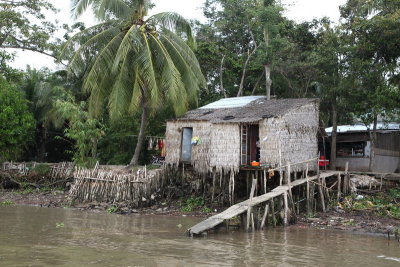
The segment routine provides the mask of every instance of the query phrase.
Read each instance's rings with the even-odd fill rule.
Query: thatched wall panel
[[[178,165],[180,162],[181,153],[182,131],[183,127],[189,127],[193,128],[193,137],[196,136],[200,137],[202,142],[200,145],[192,146],[192,157],[191,163],[195,170],[201,172],[208,172],[210,165],[210,153],[211,131],[211,123],[207,122],[197,121],[167,121],[166,138],[166,148],[167,152],[166,159],[166,163],[172,165]]]
[[[220,170],[228,171],[232,170],[239,171],[240,163],[240,128],[239,124],[212,124],[211,133],[211,155],[210,164],[212,167],[216,167],[217,171],[222,171]]]
[[[261,162],[275,165],[279,165],[279,145],[281,152],[281,161],[284,166],[287,162],[294,163],[304,161],[316,157],[318,152],[317,141],[317,137],[319,114],[318,103],[311,103],[295,109],[277,118],[264,119],[260,124],[260,141],[261,139],[260,150]],[[301,164],[290,167],[292,171],[300,171],[305,170],[307,164]],[[316,163],[309,164],[309,170],[316,170]]]

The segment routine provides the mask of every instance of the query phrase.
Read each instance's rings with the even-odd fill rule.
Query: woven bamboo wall
[[[318,103],[311,103],[292,110],[281,117],[265,119],[260,123],[260,149],[261,163],[274,164],[279,165],[279,143],[282,157],[281,161],[284,166],[287,162],[294,163],[303,161],[317,157],[318,151],[317,136],[319,116],[319,110]],[[306,169],[306,164],[293,165],[291,171],[301,171]],[[313,164],[309,164],[309,170],[316,170],[317,166],[314,162]]]
[[[166,149],[167,153],[166,158],[166,163],[172,165],[178,165],[180,161],[181,151],[182,128],[187,127],[193,128],[193,137],[197,136],[201,139],[202,143],[199,145],[192,146],[192,159],[191,163],[196,171],[201,172],[208,172],[210,165],[210,154],[211,132],[211,125],[209,122],[199,121],[167,121],[166,138]]]
[[[240,128],[239,124],[213,124],[211,134],[211,158],[210,163],[212,167],[216,167],[216,171],[220,172],[223,170],[226,172],[233,169],[235,172],[239,172],[240,162]]]

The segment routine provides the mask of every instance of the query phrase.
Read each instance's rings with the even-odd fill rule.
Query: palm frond
[[[138,67],[136,65],[133,69],[133,77],[132,94],[130,102],[129,110],[128,111],[133,113],[139,111],[139,110],[141,106],[143,95],[141,85],[143,83],[140,78],[138,71]]]
[[[83,91],[90,92],[89,109],[90,113],[95,116],[98,116],[104,106],[104,100],[108,98],[109,93],[109,89],[112,84],[115,75],[111,71],[111,70],[116,53],[125,33],[121,32],[112,39],[101,51],[98,55],[94,63],[85,79],[83,86]]]
[[[168,30],[179,34],[185,34],[189,45],[194,48],[196,47],[196,43],[193,37],[191,27],[189,22],[182,16],[176,13],[172,12],[164,12],[153,15],[145,22],[153,25],[161,27],[161,30],[167,29]]]
[[[73,16],[75,19],[85,12],[89,6],[93,4],[97,0],[72,0],[72,9],[71,9]]]
[[[160,99],[159,90],[157,81],[156,76],[156,72],[155,67],[153,64],[153,55],[149,45],[148,39],[146,33],[141,33],[142,37],[142,43],[141,47],[136,56],[134,63],[138,68],[139,75],[141,80],[143,84],[142,88],[145,94],[143,97],[149,99],[151,103],[159,104]]]
[[[135,74],[131,68],[133,55],[132,57],[131,52],[124,60],[121,65],[120,69],[118,69],[118,74],[116,78],[115,82],[112,87],[108,103],[108,107],[110,116],[113,121],[118,118],[125,112],[130,109],[132,94],[132,85],[133,77],[135,77]]]
[[[142,37],[141,33],[139,29],[136,25],[132,25],[131,27],[124,36],[124,37],[118,50],[116,54],[113,67],[113,72],[119,66],[120,62],[122,62],[126,58],[128,53],[131,52],[137,53],[139,50],[141,45],[143,44],[141,39]]]
[[[182,57],[185,62],[189,65],[200,84],[201,87],[206,88],[207,84],[205,79],[203,75],[198,61],[194,53],[188,45],[178,36],[172,32],[168,30],[164,30],[164,32],[159,36],[164,45],[173,51],[174,50]]]
[[[181,75],[170,55],[164,46],[160,41],[155,35],[149,35],[150,43],[152,50],[155,55],[153,58],[156,64],[158,70],[158,74],[159,86],[161,89],[163,94],[173,105],[174,110],[177,114],[181,114],[187,110],[187,95],[184,84],[183,84]]]
[[[75,73],[79,73],[87,66],[88,62],[88,54],[92,54],[93,51],[101,51],[110,41],[112,39],[120,32],[119,28],[114,27],[99,33],[88,40],[77,49],[73,56],[70,60],[68,67],[68,71]]]
[[[113,20],[114,21],[109,21],[95,25],[84,30],[76,34],[67,41],[63,46],[60,55],[60,59],[69,59],[70,56],[76,51],[76,47],[82,45],[95,35],[96,35],[111,27],[117,26],[114,24],[118,24],[119,21]]]
[[[129,19],[133,12],[132,8],[125,3],[124,1],[120,0],[101,0],[98,4],[95,9],[95,14],[98,19],[102,20],[106,19],[107,15],[111,13],[113,15],[117,18],[127,20],[125,19]]]

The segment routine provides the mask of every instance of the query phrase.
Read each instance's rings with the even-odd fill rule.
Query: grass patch
[[[118,211],[120,209],[116,206],[112,206],[108,208],[107,208],[106,212],[109,213],[114,213]]]
[[[190,197],[185,200],[186,201],[181,202],[181,209],[179,209],[183,212],[191,212],[195,209],[203,206],[204,204],[204,202],[202,198],[200,197]]]
[[[9,206],[15,204],[10,200],[7,200],[0,202],[0,206]]]
[[[32,167],[32,172],[33,172],[39,175],[45,175],[49,174],[51,169],[49,165],[47,164],[37,164],[33,169]]]
[[[343,200],[344,208],[348,209],[370,211],[382,216],[391,217],[391,218],[400,219],[400,188],[394,188],[384,192],[380,192],[374,195],[367,195],[362,199],[357,200],[354,196],[346,197],[344,201]]]

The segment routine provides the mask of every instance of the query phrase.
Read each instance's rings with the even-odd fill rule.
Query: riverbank
[[[158,204],[152,205],[148,207],[143,207],[139,208],[133,207],[128,203],[120,203],[116,205],[105,203],[94,202],[88,203],[79,203],[73,204],[68,199],[68,194],[62,190],[54,190],[49,189],[43,190],[28,189],[22,190],[8,190],[0,189],[0,206],[18,205],[33,206],[37,206],[51,208],[69,208],[83,210],[121,214],[144,214],[161,215],[184,216],[206,217],[212,214],[210,210],[204,211],[204,208],[194,207],[189,211],[186,203],[181,203],[181,201],[174,201],[167,203],[162,201]]]
[[[123,214],[143,214],[177,216],[186,216],[207,217],[215,214],[215,210],[211,210],[200,205],[188,208],[188,202],[176,201],[168,203],[160,201],[156,204],[149,207],[139,208],[133,208],[127,203],[123,203],[117,206],[104,203],[99,203],[95,202],[84,204],[77,204],[73,205],[68,201],[66,192],[59,190],[28,190],[0,190],[0,205],[26,205],[53,208],[70,208],[95,212],[103,212]],[[393,234],[400,231],[400,219],[382,214],[380,210],[376,208],[371,200],[371,196],[367,196],[360,200],[354,200],[351,205],[347,207],[343,207],[345,202],[350,203],[350,197],[342,201],[340,205],[324,213],[320,212],[310,215],[302,215],[298,217],[297,223],[291,227],[305,228],[306,227],[322,229],[330,229],[368,233],[387,234]],[[390,201],[395,201],[393,210],[400,206],[400,201],[398,202],[400,195],[400,190],[396,189],[396,191],[392,191],[394,198]],[[382,196],[374,196],[374,202],[383,203]],[[381,194],[388,195],[389,193],[382,193]],[[195,197],[192,201],[196,201]]]

